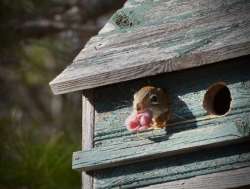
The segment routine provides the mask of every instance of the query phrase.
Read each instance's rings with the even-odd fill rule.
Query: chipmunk
[[[134,95],[133,107],[133,111],[129,117],[127,119],[125,123],[128,130],[134,132],[138,132],[143,131],[149,129],[155,129],[162,128],[166,127],[166,122],[170,119],[169,100],[168,96],[166,94],[161,88],[157,88],[152,86],[145,86],[138,91]]]

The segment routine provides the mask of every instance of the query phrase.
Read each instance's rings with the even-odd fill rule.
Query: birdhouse
[[[229,1],[215,0],[128,0],[122,9],[118,10],[98,34],[89,40],[85,47],[67,68],[50,83],[52,90],[55,94],[62,94],[82,90],[82,125],[83,149],[73,153],[72,167],[83,172],[83,184],[84,188],[165,188],[235,188],[250,185],[250,55],[250,1],[244,0],[235,0]]]

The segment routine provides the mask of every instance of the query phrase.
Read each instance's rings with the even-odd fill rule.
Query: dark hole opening
[[[215,84],[210,87],[209,88],[205,95],[203,103],[203,107],[206,109],[209,114],[218,115],[223,115],[229,112],[231,103],[231,95],[230,91],[227,86],[223,83],[218,83],[216,84]]]
[[[218,91],[214,98],[214,112],[219,115],[222,115],[228,112],[230,108],[231,97],[229,89],[226,87],[224,87]]]

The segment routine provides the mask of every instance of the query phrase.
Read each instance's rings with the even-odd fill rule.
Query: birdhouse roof
[[[96,36],[91,38],[84,48],[67,68],[50,83],[52,90],[55,94],[59,94],[98,87],[106,85],[164,73],[210,64],[245,55],[250,54],[250,1],[246,0],[232,0],[228,1],[222,0],[128,0],[122,9],[118,10],[110,19],[101,31]]]

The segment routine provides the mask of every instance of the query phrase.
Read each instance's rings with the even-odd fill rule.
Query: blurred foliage
[[[3,142],[1,152],[5,152],[5,156],[1,156],[0,167],[0,175],[1,179],[0,188],[32,188],[51,189],[59,187],[63,189],[72,188],[79,188],[80,182],[80,178],[78,173],[72,171],[70,166],[72,151],[76,148],[64,133],[57,133],[52,136],[48,137],[46,141],[42,139],[36,128],[28,128],[30,129],[20,130],[14,134],[10,135],[7,132],[8,139]]]
[[[52,0],[48,1],[32,0],[22,0],[18,1],[0,0],[0,7],[0,120],[0,189],[49,189],[56,188],[69,189],[80,188],[80,173],[71,169],[71,160],[72,152],[80,149],[81,139],[81,94],[77,93],[57,96],[52,95],[48,83],[68,65],[87,40],[99,30],[114,10],[121,6],[124,0]]]
[[[80,188],[80,173],[71,169],[71,160],[72,152],[80,149],[81,109],[81,97],[79,93],[70,95],[58,96],[52,96],[48,85],[49,81],[59,73],[58,68],[59,62],[65,62],[61,66],[69,62],[67,56],[72,57],[70,47],[56,39],[42,39],[36,40],[32,39],[27,44],[19,44],[21,47],[12,50],[15,59],[13,63],[4,63],[0,65],[0,78],[1,88],[0,93],[1,97],[0,110],[0,144],[1,148],[0,161],[0,188],[8,189],[17,188],[27,188],[31,189],[36,188],[40,189],[51,188]],[[13,61],[12,57],[8,58],[9,54],[6,59]]]

